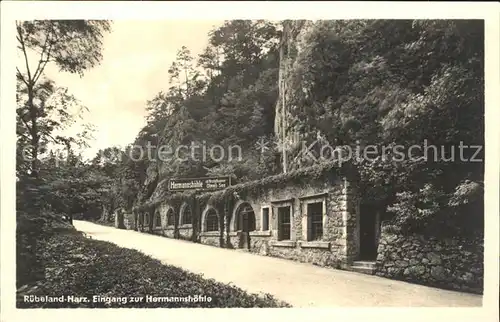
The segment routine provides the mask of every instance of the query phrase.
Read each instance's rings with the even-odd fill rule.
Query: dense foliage
[[[226,23],[209,34],[209,45],[196,62],[187,47],[180,48],[176,61],[170,67],[171,87],[164,93],[160,93],[147,104],[149,112],[148,124],[139,134],[135,144],[144,146],[148,141],[157,146],[168,146],[174,150],[181,145],[206,146],[207,150],[216,145],[221,146],[227,152],[231,146],[239,146],[241,152],[231,160],[227,155],[216,155],[223,160],[216,162],[205,152],[198,149],[193,156],[186,155],[188,161],[181,161],[177,158],[163,160],[156,155],[156,162],[148,162],[150,178],[146,180],[146,186],[153,184],[151,190],[146,187],[141,199],[145,200],[149,198],[154,190],[154,186],[162,179],[177,176],[232,175],[235,180],[243,181],[260,178],[278,170],[275,166],[275,155],[271,152],[261,156],[254,146],[258,137],[271,137],[273,133],[274,105],[278,95],[277,84],[279,59],[277,49],[279,34],[275,25],[264,21],[246,21],[234,20]]]
[[[354,160],[359,170],[359,185],[363,199],[384,211],[395,213],[394,223],[403,229],[418,231],[430,229],[435,233],[457,233],[482,231],[483,214],[484,126],[484,26],[482,21],[384,20],[362,21],[322,21],[315,24],[301,42],[297,41],[291,45],[301,49],[292,50],[294,64],[290,66],[287,75],[292,88],[302,88],[289,96],[287,104],[293,107],[290,112],[299,124],[295,126],[306,139],[310,133],[318,133],[332,146],[371,147],[379,152]],[[466,147],[461,156],[459,148],[462,143]],[[389,153],[383,154],[383,147],[388,148]],[[397,151],[404,153],[404,157],[398,156]],[[292,29],[296,22],[288,22]]]
[[[80,148],[85,148],[87,140],[91,137],[92,127],[86,123],[77,135],[66,135],[64,131],[82,117],[86,109],[67,89],[59,86],[45,76],[45,69],[48,64],[55,64],[62,71],[82,74],[101,61],[102,38],[110,29],[110,22],[104,21],[42,20],[44,21],[16,21],[16,36],[21,63],[17,67],[17,89],[16,93],[17,113],[16,198],[16,223],[17,285],[19,286],[45,278],[45,270],[42,251],[58,228],[69,226],[61,217],[99,207],[104,185],[109,179],[88,165],[83,164],[81,158],[75,151]]]
[[[119,247],[111,243],[88,239],[72,229],[65,229],[50,237],[45,248],[41,249],[43,259],[46,264],[46,279],[37,284],[36,288],[18,290],[17,306],[21,308],[69,308],[73,307],[88,308],[150,308],[161,307],[165,308],[186,307],[220,308],[235,307],[285,307],[290,306],[266,294],[250,294],[237,287],[220,283],[169,265],[164,265],[159,261],[134,250]],[[125,304],[118,303],[92,302],[94,295],[118,298],[133,298],[150,296],[157,297],[181,297],[190,296],[211,297],[211,302],[146,302],[134,303],[129,301]],[[90,303],[45,303],[41,302],[35,303],[23,301],[24,295],[88,297]]]

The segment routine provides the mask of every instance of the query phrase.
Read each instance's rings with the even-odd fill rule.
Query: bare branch
[[[28,83],[25,79],[18,67],[16,67],[17,72],[21,80],[27,85],[28,85]]]
[[[21,48],[23,53],[26,67],[28,76],[28,80],[27,85],[30,86],[32,80],[28,60],[26,48],[24,41],[20,24],[18,24],[17,27],[18,37],[16,37],[20,44],[21,44]]]

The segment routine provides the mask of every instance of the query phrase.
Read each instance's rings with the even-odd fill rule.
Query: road
[[[375,306],[398,307],[469,307],[482,305],[482,296],[439,289],[357,273],[320,267],[292,261],[252,254],[240,251],[214,247],[127,230],[122,230],[82,221],[74,221],[74,226],[79,230],[91,235],[93,239],[111,242],[119,246],[138,250],[159,260],[166,264],[170,264],[224,283],[231,283],[252,293],[269,293],[295,307],[371,307]]]

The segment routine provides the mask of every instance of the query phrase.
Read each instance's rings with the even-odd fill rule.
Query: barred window
[[[291,206],[286,206],[284,207],[279,207],[278,210],[278,240],[290,240],[291,238],[291,229],[290,210]]]
[[[161,216],[159,212],[157,212],[155,216],[155,226],[157,227],[161,227]]]
[[[218,217],[216,211],[213,209],[211,209],[207,212],[205,220],[206,222],[206,231],[209,232],[214,231],[218,231],[219,229]]]
[[[174,226],[174,213],[172,209],[169,209],[167,213],[167,226]]]
[[[311,241],[316,240],[320,240],[323,236],[323,202],[317,202],[315,203],[311,203],[307,205],[308,230],[308,240]]]
[[[192,217],[191,208],[188,204],[184,209],[183,213],[181,217],[182,218],[181,225],[187,224],[191,224],[192,222]]]

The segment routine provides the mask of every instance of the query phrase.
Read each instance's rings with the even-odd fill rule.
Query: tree
[[[49,121],[40,123],[42,118],[47,117],[45,109],[45,103],[49,95],[54,92],[54,85],[49,81],[44,80],[42,76],[48,63],[53,62],[63,71],[81,74],[98,64],[102,58],[102,40],[104,33],[110,31],[110,23],[106,21],[82,20],[40,20],[38,21],[25,21],[16,23],[18,48],[24,61],[24,67],[17,66],[17,74],[18,84],[22,83],[24,88],[18,91],[26,94],[26,99],[18,110],[18,116],[26,127],[25,131],[18,132],[30,135],[31,153],[31,159],[30,174],[35,177],[39,176],[38,161],[40,145],[44,130],[51,129],[56,125]],[[31,54],[38,55],[38,59],[35,64],[30,64],[29,58]],[[66,116],[64,105],[58,110],[61,115]],[[69,99],[66,93],[61,97],[65,100]]]

